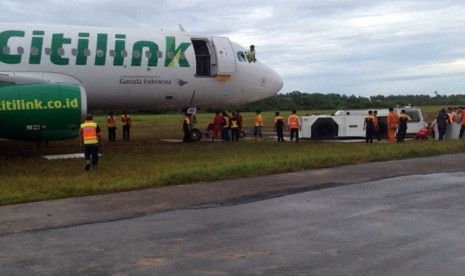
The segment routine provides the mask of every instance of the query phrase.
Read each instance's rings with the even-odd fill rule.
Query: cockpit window
[[[237,54],[238,61],[242,62],[246,62],[246,56],[244,52],[240,51],[238,51]]]

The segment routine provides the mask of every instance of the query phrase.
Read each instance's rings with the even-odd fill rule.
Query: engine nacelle
[[[80,130],[80,124],[84,118],[87,111],[87,101],[85,89],[79,85],[62,83],[45,83],[28,83],[24,84],[6,83],[0,83],[0,137],[9,139],[31,141],[38,141],[61,140],[73,138],[79,136]]]

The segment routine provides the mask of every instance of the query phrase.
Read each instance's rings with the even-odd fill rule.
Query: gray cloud
[[[446,94],[465,92],[463,78],[465,67],[465,30],[465,3],[459,0],[389,1],[374,0],[370,1],[341,0],[247,1],[240,0],[218,1],[190,0],[168,1],[76,0],[71,2],[54,0],[30,1],[1,0],[0,22],[106,26],[132,28],[146,28],[176,30],[181,23],[188,31],[213,35],[224,35],[245,46],[252,44],[257,45],[257,55],[260,60],[276,69],[284,77],[283,93],[292,91],[346,93],[368,96],[374,93],[390,94],[439,92]]]

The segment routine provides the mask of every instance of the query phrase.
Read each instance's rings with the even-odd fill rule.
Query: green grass
[[[465,152],[465,142],[458,140],[442,141],[411,141],[394,145],[383,143],[367,145],[363,143],[344,143],[309,141],[303,141],[298,144],[285,143],[279,144],[271,140],[260,142],[245,140],[235,143],[211,142],[205,141],[189,144],[165,142],[160,139],[182,138],[181,124],[182,120],[180,114],[172,115],[132,115],[133,125],[131,142],[123,142],[120,138],[122,131],[118,130],[116,143],[106,143],[102,150],[102,155],[97,171],[83,172],[84,160],[74,159],[51,161],[42,158],[42,154],[72,153],[81,151],[78,139],[51,143],[49,148],[37,148],[31,143],[11,141],[0,141],[1,160],[0,173],[0,205],[114,192],[197,182],[253,176],[362,163],[461,152]],[[199,114],[198,119],[198,127],[202,129],[213,119],[213,114]],[[272,131],[273,112],[267,112],[262,114],[265,120],[265,131]],[[247,130],[251,125],[253,113],[243,114]],[[104,117],[98,117],[97,121],[101,124],[104,142],[107,134],[103,123]],[[282,111],[283,116],[290,115]]]

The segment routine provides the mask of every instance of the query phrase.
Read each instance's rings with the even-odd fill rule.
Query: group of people
[[[292,110],[292,114],[288,117],[287,123],[288,129],[290,133],[290,139],[291,143],[295,138],[296,143],[300,142],[299,141],[299,132],[301,128],[301,122],[299,117],[297,114],[296,110]],[[279,112],[275,112],[275,121],[274,119],[275,127],[275,131],[277,135],[277,141],[280,142],[284,142],[284,135],[285,123],[284,119],[280,114]]]
[[[102,141],[100,133],[101,131],[99,125],[93,121],[93,114],[88,114],[84,122],[80,126],[81,139],[81,143],[84,149],[84,155],[86,164],[85,167],[85,171],[88,171],[92,164],[92,168],[96,168],[98,163],[99,145],[101,145],[101,141]],[[110,112],[107,117],[108,139],[110,142],[114,142],[116,139],[116,135],[117,125],[116,120],[112,112]],[[123,129],[123,140],[125,141],[129,140],[131,123],[131,119],[129,115],[127,115],[126,111],[124,111],[120,118]]]
[[[214,117],[213,122],[209,126],[212,132],[212,141],[216,141],[219,132],[222,140],[227,142],[232,141],[239,141],[240,134],[243,124],[243,119],[238,109],[236,112],[232,112],[231,116],[225,111],[221,112],[217,110]]]
[[[116,135],[117,125],[115,117],[114,118],[113,112],[109,112],[108,116],[107,117],[108,139],[111,143],[116,141]],[[123,141],[125,141],[129,140],[131,124],[132,124],[130,116],[128,115],[126,111],[123,111],[122,116],[121,114],[120,120],[123,130]]]
[[[461,124],[461,126],[458,139],[463,137],[465,130],[465,107],[450,107],[446,110],[445,108],[441,109],[432,124],[437,126],[438,134],[438,140],[443,140],[447,130],[447,125],[454,123]]]
[[[407,123],[412,120],[406,113],[405,109],[401,110],[400,115],[395,112],[393,107],[389,107],[389,112],[386,118],[387,135],[390,143],[403,142],[405,139],[407,131]],[[381,141],[381,133],[383,133],[382,127],[378,119],[377,112],[376,110],[369,110],[367,115],[364,119],[364,129],[366,134],[365,139],[366,143],[373,143],[374,138]]]
[[[454,108],[450,107],[446,110],[444,107],[439,111],[431,126],[420,129],[415,138],[415,139],[427,137],[428,134],[436,125],[438,133],[438,140],[443,140],[446,134],[448,125],[454,123],[461,124],[461,126],[458,138],[463,138],[465,131],[465,107],[458,107]],[[391,143],[400,142],[404,141],[407,131],[407,123],[412,120],[407,114],[405,110],[401,110],[400,114],[397,114],[391,106],[386,119],[387,134],[388,138]],[[366,143],[372,143],[374,138],[380,139],[380,133],[383,133],[377,117],[376,111],[369,110],[367,115],[364,120],[364,129],[366,132]]]
[[[216,141],[219,132],[221,135],[221,139],[226,142],[233,141],[239,141],[240,135],[243,125],[243,119],[238,109],[236,112],[232,112],[231,116],[225,111],[221,112],[216,110],[213,122],[208,125],[207,130],[212,132],[211,140]],[[287,121],[287,125],[290,132],[290,140],[293,141],[299,142],[299,131],[301,127],[300,119],[295,109],[293,110]],[[256,110],[253,122],[253,137],[254,141],[261,141],[263,138],[262,130],[263,126],[263,118],[260,110]],[[277,142],[284,142],[284,131],[286,124],[284,119],[279,112],[275,112],[274,125],[274,129],[277,135]],[[189,119],[186,117],[185,122]]]

